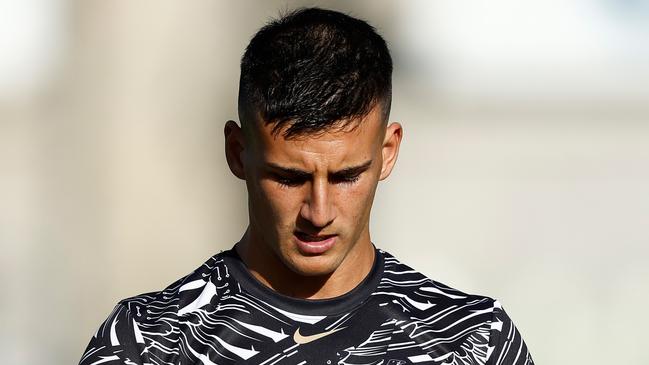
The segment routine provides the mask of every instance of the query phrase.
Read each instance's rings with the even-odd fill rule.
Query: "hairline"
[[[391,96],[389,93],[387,96],[373,101],[365,114],[354,116],[348,119],[339,119],[322,126],[316,130],[299,132],[287,136],[286,131],[293,125],[292,121],[284,122],[282,128],[275,128],[279,122],[269,121],[263,119],[261,111],[251,103],[239,101],[238,112],[241,128],[246,136],[250,133],[252,126],[256,124],[267,125],[274,125],[271,134],[275,137],[281,136],[283,138],[289,140],[304,139],[317,136],[334,131],[338,131],[351,132],[364,122],[367,116],[371,114],[376,107],[381,107],[381,123],[383,127],[387,126],[389,119],[391,108]]]

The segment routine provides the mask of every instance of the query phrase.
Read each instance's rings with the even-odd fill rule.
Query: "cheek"
[[[372,181],[365,181],[353,186],[339,188],[338,194],[338,205],[341,212],[356,223],[362,223],[362,220],[368,216],[370,211],[376,186]]]
[[[299,211],[300,203],[301,201],[299,192],[293,188],[289,189],[283,188],[273,181],[263,180],[259,183],[259,199],[263,201],[265,213],[263,214],[271,214],[275,221],[285,222],[287,221],[291,222],[294,221]]]

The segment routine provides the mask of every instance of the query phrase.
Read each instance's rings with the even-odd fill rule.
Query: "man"
[[[240,126],[232,120],[225,124],[226,159],[233,174],[246,182],[248,193],[249,225],[241,240],[231,250],[217,254],[192,273],[159,292],[140,295],[121,301],[95,334],[80,362],[84,365],[108,363],[143,364],[412,364],[533,364],[525,344],[499,303],[491,298],[466,294],[431,280],[403,264],[389,254],[374,247],[369,232],[370,211],[378,182],[388,177],[396,161],[403,132],[400,124],[388,122],[391,100],[392,61],[385,41],[367,23],[337,12],[313,8],[296,11],[268,24],[253,37],[242,58],[239,97]]]

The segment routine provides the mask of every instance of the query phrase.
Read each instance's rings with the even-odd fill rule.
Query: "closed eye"
[[[298,177],[290,177],[275,175],[271,178],[282,186],[287,187],[297,187],[302,185],[308,181],[308,178]],[[352,184],[357,182],[360,178],[360,174],[354,174],[356,175],[342,176],[330,176],[329,182],[333,184]]]
[[[334,175],[329,178],[330,182],[336,184],[352,184],[356,182],[360,179],[360,174],[355,174],[353,175]]]
[[[311,173],[294,168],[288,167],[283,167],[270,162],[266,164],[268,165],[267,177],[276,182],[283,188],[292,187],[298,187],[310,181],[314,177]],[[359,165],[350,167],[349,167],[329,174],[328,179],[329,183],[336,184],[346,184],[350,185],[356,183],[360,178],[363,172],[367,171],[370,167],[372,163],[371,159]]]
[[[308,179],[308,178],[297,176],[284,176],[276,174],[271,174],[271,179],[275,181],[284,187],[296,187],[301,185],[305,183]]]

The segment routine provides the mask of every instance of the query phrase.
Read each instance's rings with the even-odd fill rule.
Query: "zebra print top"
[[[498,301],[483,296],[469,295],[432,280],[402,263],[386,252],[377,249],[374,267],[361,284],[343,296],[322,300],[306,300],[287,297],[271,290],[252,277],[234,250],[222,252],[212,257],[195,271],[159,292],[143,294],[120,301],[92,338],[80,361],[80,365],[117,364],[200,364],[204,365],[241,364],[280,365],[289,364],[375,364],[392,365],[415,364],[534,364],[520,334]]]

